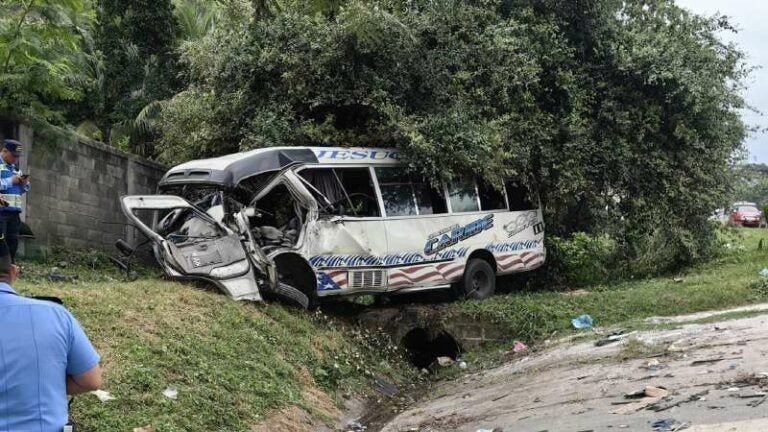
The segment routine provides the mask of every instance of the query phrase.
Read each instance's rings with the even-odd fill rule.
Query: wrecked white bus
[[[261,300],[263,295],[280,298],[305,307],[315,307],[321,297],[366,294],[390,294],[451,288],[470,298],[486,298],[494,293],[497,275],[528,271],[541,266],[545,262],[544,224],[537,200],[530,199],[523,186],[511,181],[495,187],[473,179],[438,186],[414,175],[400,161],[397,150],[373,148],[329,148],[285,147],[260,149],[221,157],[188,162],[170,169],[161,180],[158,195],[121,197],[122,207],[129,219],[154,243],[155,257],[170,277],[201,279],[212,282],[234,299]]]

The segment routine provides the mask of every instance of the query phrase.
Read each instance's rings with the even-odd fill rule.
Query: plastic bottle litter
[[[572,324],[574,328],[579,329],[592,328],[594,323],[593,319],[590,315],[585,314],[572,319]]]
[[[768,268],[763,268],[759,273],[759,275],[763,277],[768,278]]]

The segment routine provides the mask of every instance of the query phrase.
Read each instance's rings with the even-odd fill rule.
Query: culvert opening
[[[451,334],[445,331],[442,331],[436,334],[432,334],[424,328],[415,328],[411,330],[402,338],[401,343],[408,354],[410,362],[419,369],[428,368],[437,361],[437,357],[448,357],[456,361],[460,357],[461,349],[459,344]]]

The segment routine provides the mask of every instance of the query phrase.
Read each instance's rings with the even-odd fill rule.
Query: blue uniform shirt
[[[16,175],[21,175],[20,171],[16,165],[9,165],[0,159],[0,196],[8,202],[8,206],[0,207],[0,212],[6,211],[11,212],[21,212],[23,209],[22,195],[30,189],[30,184],[28,183],[24,185],[17,184],[13,184],[12,177]]]
[[[68,420],[68,412],[66,390],[66,376],[82,374],[97,365],[100,358],[78,322],[66,309],[55,303],[18,296],[8,284],[0,282],[0,432],[61,432]]]

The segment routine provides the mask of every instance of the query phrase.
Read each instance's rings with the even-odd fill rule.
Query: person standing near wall
[[[21,173],[18,167],[18,161],[21,156],[22,144],[18,141],[10,139],[5,139],[0,154],[0,236],[4,236],[9,249],[12,262],[16,264],[16,255],[18,247],[18,237],[21,226],[20,214],[23,210],[23,202],[22,195],[29,190],[30,184],[28,176]]]

